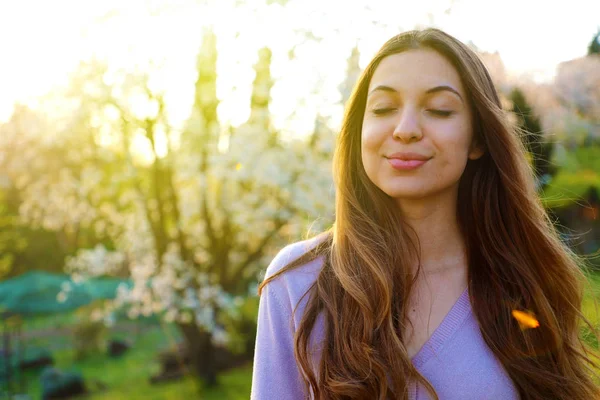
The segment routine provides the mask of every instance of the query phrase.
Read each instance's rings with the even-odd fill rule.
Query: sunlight
[[[185,122],[193,102],[196,59],[204,26],[213,26],[218,37],[218,115],[222,123],[235,127],[245,122],[249,115],[249,97],[259,47],[268,46],[273,50],[272,73],[274,80],[271,108],[274,127],[303,136],[312,130],[316,113],[328,116],[337,127],[342,111],[338,87],[344,76],[347,58],[352,47],[359,44],[362,67],[385,39],[400,30],[434,23],[465,41],[472,40],[484,51],[500,51],[508,70],[521,73],[529,71],[541,79],[551,79],[557,62],[581,54],[591,32],[589,24],[580,24],[560,33],[563,40],[550,40],[557,30],[549,27],[533,30],[543,32],[549,40],[535,42],[536,47],[538,56],[528,57],[532,44],[523,43],[520,30],[504,29],[501,34],[490,26],[491,21],[473,16],[490,11],[488,6],[472,1],[435,0],[407,5],[379,0],[367,3],[309,0],[288,2],[284,7],[276,2],[268,7],[255,2],[218,1],[201,3],[194,1],[79,2],[72,0],[62,0],[59,5],[36,2],[36,12],[31,14],[32,0],[0,6],[0,33],[5,37],[19,37],[19,41],[5,41],[3,46],[5,62],[0,77],[0,121],[6,121],[16,100],[33,105],[33,99],[57,87],[63,86],[79,61],[93,57],[108,61],[111,67],[148,72],[156,87],[164,90],[170,124],[180,129]],[[525,16],[513,13],[514,7],[498,7],[494,12],[498,19],[515,21]],[[132,100],[133,108],[142,115],[154,112],[140,100]],[[544,6],[545,12],[559,17],[565,11],[557,6]],[[533,13],[539,8],[539,2],[518,5]],[[553,17],[536,20],[536,24],[551,24]],[[107,84],[115,83],[111,75],[103,77]],[[345,10],[343,18],[338,11],[342,3]],[[575,39],[581,46],[573,46]],[[68,7],[69,13],[61,12]]]

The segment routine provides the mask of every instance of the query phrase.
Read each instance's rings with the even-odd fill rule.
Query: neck
[[[442,199],[438,198],[433,201],[422,200],[409,202],[402,199],[401,208],[404,221],[415,231],[409,231],[414,240],[418,239],[420,246],[420,252],[421,274],[427,275],[460,272],[465,272],[467,263],[465,243],[459,228],[456,210],[456,195],[454,194]],[[413,266],[413,272],[416,272],[418,262],[416,259]]]

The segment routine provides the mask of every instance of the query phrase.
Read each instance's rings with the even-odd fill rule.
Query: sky
[[[273,50],[272,76],[277,80],[272,92],[271,108],[276,128],[303,133],[312,129],[316,112],[338,122],[341,115],[339,85],[344,78],[347,59],[353,46],[357,45],[361,53],[360,65],[364,66],[379,47],[390,37],[402,31],[417,27],[436,26],[465,42],[471,41],[482,51],[499,52],[509,74],[529,76],[538,82],[551,81],[558,63],[585,55],[588,44],[600,25],[600,0],[573,0],[566,2],[527,0],[488,1],[474,0],[391,1],[387,0],[350,1],[340,0],[92,0],[0,0],[0,43],[2,58],[0,66],[0,122],[7,119],[16,101],[38,108],[40,96],[65,85],[79,61],[94,57],[104,60],[113,68],[149,70],[157,85],[167,93],[168,111],[174,124],[182,124],[189,113],[193,96],[196,56],[201,40],[203,27],[212,26],[219,38],[218,95],[221,100],[218,112],[222,122],[236,126],[244,122],[249,113],[248,106],[258,48],[267,45]],[[320,40],[307,39],[307,32]]]

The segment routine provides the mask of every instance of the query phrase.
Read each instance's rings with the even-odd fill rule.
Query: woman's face
[[[469,159],[479,158],[484,152],[471,147],[473,134],[470,108],[459,75],[451,64],[434,50],[418,50],[407,51],[384,58],[375,71],[369,84],[366,108],[364,115],[361,140],[361,156],[366,173],[373,183],[393,198],[419,199],[440,194],[445,191],[457,189],[459,180]]]

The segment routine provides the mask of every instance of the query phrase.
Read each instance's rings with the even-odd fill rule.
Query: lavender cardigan
[[[518,391],[502,366],[483,340],[475,317],[472,311],[467,288],[453,306],[440,325],[411,361],[417,370],[432,384],[441,400],[509,400],[520,399]],[[308,295],[301,300],[293,319],[292,311],[302,296],[315,280],[323,263],[322,259],[317,259],[281,275],[264,287],[260,301],[251,394],[252,400],[279,399],[291,400],[312,398],[312,393],[307,393],[303,386],[300,373],[294,357],[293,342],[294,333],[303,315]],[[314,238],[286,246],[276,256],[267,268],[266,277],[271,276],[288,263],[316,245],[318,239]],[[319,315],[311,336],[312,362],[316,372],[319,360],[319,346],[324,338],[324,320]],[[424,387],[411,382],[409,392],[409,400],[429,400],[430,396]]]

